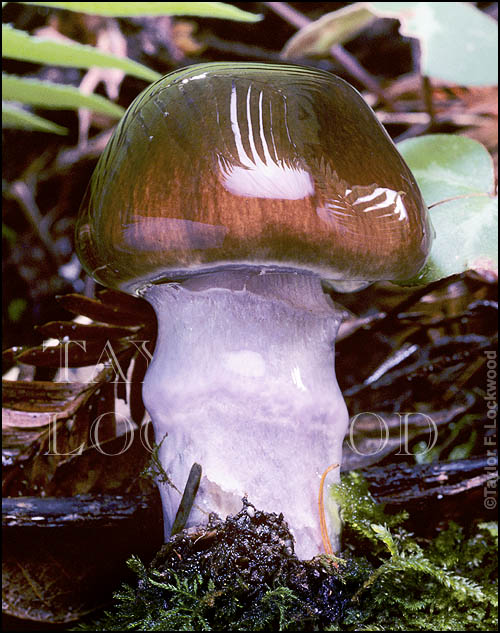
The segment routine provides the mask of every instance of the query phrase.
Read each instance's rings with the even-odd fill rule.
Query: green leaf
[[[308,55],[325,55],[332,46],[343,43],[351,39],[375,19],[374,15],[360,2],[325,15],[302,28],[287,42],[282,52],[284,58],[302,57]]]
[[[85,95],[73,86],[62,85],[34,79],[27,79],[2,73],[2,85],[3,97],[8,100],[18,101],[24,103],[49,109],[69,109],[88,108],[109,116],[119,118],[125,113],[123,108],[98,95]]]
[[[93,47],[76,43],[71,43],[56,41],[51,39],[32,36],[5,23],[2,27],[2,56],[29,62],[59,66],[85,68],[97,67],[116,68],[122,70],[128,74],[150,81],[158,79],[161,75],[132,60],[115,56],[101,51]]]
[[[16,232],[11,228],[7,225],[2,222],[2,239],[5,239],[12,245],[16,242],[17,236]]]
[[[14,323],[20,320],[27,307],[27,301],[23,298],[16,298],[11,300],[7,308],[8,312],[9,319]]]
[[[498,200],[485,198],[480,200],[467,199],[444,203],[432,210],[432,219],[437,235],[432,248],[431,255],[427,264],[417,278],[419,284],[426,283],[471,269],[498,270],[497,256],[498,252]]]
[[[472,3],[460,2],[370,2],[365,5],[380,17],[396,17],[401,23],[400,32],[406,36],[419,39],[421,47],[421,71],[423,75],[462,85],[496,85],[498,81],[498,26],[495,20],[479,10]]]
[[[130,17],[135,16],[139,17],[161,15],[185,15],[225,19],[249,22],[256,22],[262,19],[261,15],[249,13],[238,8],[222,2],[24,2],[24,4],[54,8],[64,9],[72,11],[111,17]]]
[[[398,149],[402,154],[417,179],[418,183],[426,202],[430,206],[437,202],[453,196],[479,193],[483,194],[494,193],[494,184],[495,180],[493,162],[486,148],[476,141],[461,136],[448,134],[434,134],[406,140],[398,144]]]
[[[399,144],[398,148],[415,176],[427,204],[434,205],[430,212],[436,235],[428,262],[418,276],[404,284],[425,284],[470,269],[498,270],[498,200],[494,193],[494,173],[491,159],[487,151],[480,143],[464,137],[439,134],[406,140]]]
[[[12,128],[54,133],[62,135],[68,134],[65,128],[43,118],[9,104],[2,102],[2,126],[5,128]]]

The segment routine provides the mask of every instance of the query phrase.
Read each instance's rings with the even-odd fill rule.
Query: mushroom
[[[343,313],[322,289],[329,284],[340,290],[354,290],[376,280],[405,280],[422,268],[433,238],[427,210],[413,176],[369,106],[348,83],[329,73],[297,66],[250,63],[212,63],[195,65],[169,74],[147,88],[130,106],[98,162],[80,212],[76,233],[77,252],[87,272],[101,284],[144,297],[154,307],[158,321],[158,341],[143,386],[144,401],[155,428],[160,460],[172,484],[161,489],[166,533],[168,537],[192,464],[201,464],[203,476],[188,525],[206,522],[211,511],[224,517],[239,511],[244,494],[262,510],[283,512],[295,538],[297,556],[309,559],[323,548],[317,501],[323,473],[333,464],[339,464],[349,417],[334,372],[334,343]],[[337,510],[327,494],[326,525],[333,543],[338,542],[339,524]],[[329,469],[324,489],[339,481],[339,468]]]

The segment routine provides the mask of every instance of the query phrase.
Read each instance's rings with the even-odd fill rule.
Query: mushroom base
[[[300,558],[310,558],[323,551],[318,502],[321,474],[332,464],[340,464],[343,439],[348,426],[348,413],[334,373],[334,342],[342,316],[323,292],[318,276],[299,273],[263,271],[231,271],[201,275],[179,284],[155,285],[146,290],[144,296],[155,308],[159,325],[157,346],[144,383],[144,401],[154,425],[161,463],[173,485],[161,485],[166,537],[170,532],[191,467],[196,462],[202,466],[202,479],[187,526],[206,522],[211,511],[223,518],[240,510],[243,495],[260,510],[283,513],[296,540],[295,551]],[[327,492],[328,487],[340,480],[338,467],[326,477],[324,495],[327,526],[333,548],[338,547],[340,528],[337,509]]]

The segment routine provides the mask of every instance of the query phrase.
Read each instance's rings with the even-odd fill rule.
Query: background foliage
[[[396,460],[407,460],[410,471],[418,460],[480,458],[485,452],[485,355],[496,342],[497,222],[497,3],[133,3],[13,3],[3,3],[3,141],[4,349],[4,378],[10,379],[4,391],[14,421],[24,414],[41,421],[42,413],[57,405],[69,445],[79,444],[87,435],[84,401],[94,408],[122,401],[108,367],[99,383],[74,385],[74,401],[53,380],[57,367],[41,366],[41,354],[28,346],[75,331],[94,343],[93,355],[103,340],[115,340],[124,363],[135,363],[129,349],[138,336],[154,341],[154,320],[142,305],[107,291],[90,300],[100,290],[84,275],[74,254],[73,236],[76,214],[94,166],[122,112],[151,81],[189,64],[212,61],[290,61],[336,73],[351,82],[372,106],[414,172],[429,205],[437,235],[429,263],[411,289],[378,284],[355,295],[334,296],[350,313],[337,346],[337,373],[351,413],[380,410],[393,425],[387,450],[370,463],[386,467]],[[412,514],[406,522],[377,507],[358,478],[348,477],[342,492],[347,522],[345,560],[331,576],[343,585],[346,602],[341,619],[331,619],[330,630],[386,630],[388,621],[394,630],[495,630],[496,621],[494,553],[497,547],[495,526],[481,515],[481,501],[472,496],[461,514],[454,506],[454,524],[446,514],[427,534],[412,534],[407,521],[425,528],[425,512]],[[185,574],[159,578],[136,560],[132,565],[142,585],[164,600],[160,605],[147,603],[134,589],[123,589],[119,609],[102,622],[107,628],[160,626],[151,620],[151,608],[175,628],[205,628],[211,624],[217,599],[231,598],[232,586],[214,587],[208,578]],[[112,473],[87,446],[81,459],[58,465],[43,453],[43,427],[30,425],[29,461],[5,485],[15,495],[42,489],[51,493],[104,492],[96,484],[127,489],[137,476],[126,463]],[[269,586],[253,606],[252,626],[294,630],[312,625],[299,619],[297,596],[287,585]],[[431,414],[439,422],[439,443],[431,453],[420,458],[421,427],[411,426],[412,455],[396,457],[397,411],[408,406]],[[144,417],[139,384],[145,368],[133,366],[137,385],[129,401],[134,421]],[[236,603],[224,627],[250,622],[244,604]],[[9,437],[26,446],[27,428],[9,427]],[[96,362],[96,356],[74,356],[75,367]],[[374,429],[365,423],[362,440],[370,448]],[[83,297],[54,302],[54,296],[65,293],[83,293]],[[40,383],[51,384],[52,401],[40,396]],[[345,450],[345,465],[356,468],[355,455]],[[71,321],[78,313],[88,320]]]

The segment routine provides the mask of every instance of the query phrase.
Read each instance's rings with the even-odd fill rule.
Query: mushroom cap
[[[317,272],[323,279],[343,282],[409,279],[421,269],[429,252],[433,234],[427,209],[413,176],[370,107],[352,86],[330,73],[299,66],[250,63],[213,63],[196,65],[169,74],[150,86],[132,102],[99,160],[81,208],[76,231],[77,252],[88,273],[104,285],[134,292],[151,283],[181,279],[192,274],[228,267],[266,267]]]

